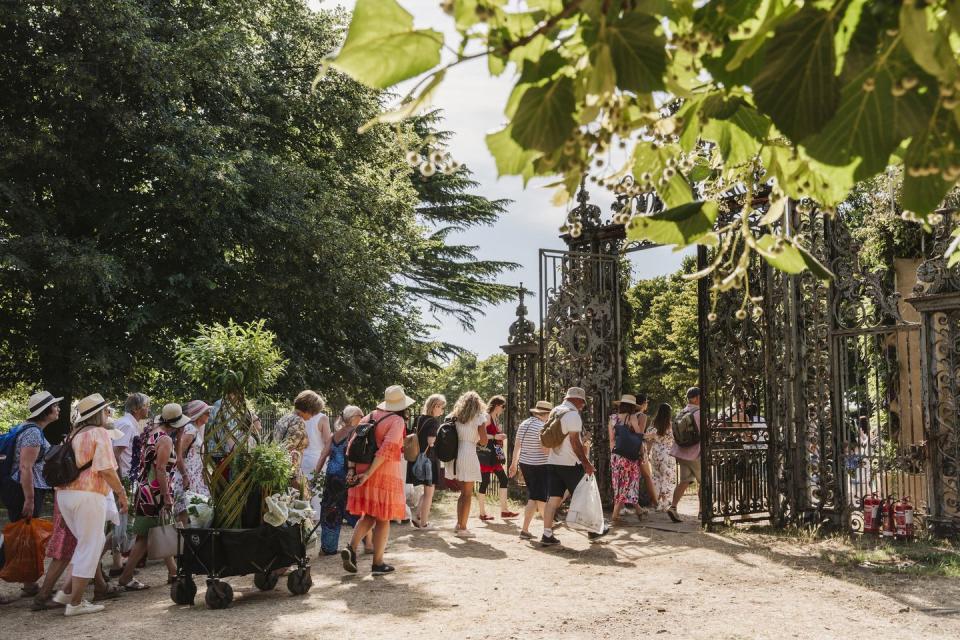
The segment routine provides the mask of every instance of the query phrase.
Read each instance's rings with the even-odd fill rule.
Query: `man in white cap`
[[[61,397],[55,397],[47,391],[41,391],[30,396],[27,406],[28,417],[22,424],[12,428],[7,437],[13,439],[8,476],[0,479],[0,496],[8,512],[9,522],[15,522],[21,519],[39,517],[45,494],[52,490],[43,476],[43,457],[51,446],[43,434],[43,430],[59,418]],[[34,596],[40,588],[36,583],[22,585],[21,597]],[[0,597],[0,604],[6,604],[10,600]]]
[[[580,413],[586,405],[586,391],[579,387],[571,387],[566,393],[564,401],[553,410],[560,415],[561,430],[564,436],[561,445],[549,450],[546,469],[548,499],[544,509],[544,527],[541,544],[546,546],[559,544],[559,540],[553,535],[553,524],[555,515],[567,492],[572,494],[584,475],[592,475],[596,472],[588,458],[581,436],[583,425]]]

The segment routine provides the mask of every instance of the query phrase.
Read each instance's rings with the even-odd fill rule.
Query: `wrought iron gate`
[[[592,459],[595,463],[602,493],[609,492],[609,453],[605,427],[614,399],[613,394],[619,393],[621,380],[620,287],[620,260],[618,255],[570,251],[540,250],[541,394],[555,403],[561,401],[567,387],[577,386],[585,388],[588,400],[583,416],[585,437],[591,437],[593,442]]]

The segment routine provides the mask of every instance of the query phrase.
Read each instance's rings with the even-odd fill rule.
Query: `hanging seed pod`
[[[436,166],[432,163],[427,161],[422,163],[419,168],[421,174],[425,177],[429,177],[433,176],[436,172]]]
[[[895,97],[901,97],[906,94],[906,90],[899,80],[891,87],[891,94]]]
[[[915,76],[909,75],[911,76],[904,76],[901,80],[901,84],[906,90],[910,90],[916,87],[919,83],[919,79]]]
[[[862,90],[865,92],[871,92],[875,89],[876,83],[874,78],[870,77],[865,79],[862,85]]]
[[[741,308],[742,309],[738,309],[734,316],[739,320],[745,320],[747,317],[747,313],[745,309]]]
[[[717,314],[714,312],[710,312],[707,316],[708,321],[712,323],[712,322],[716,322],[718,318]]]
[[[406,155],[406,160],[408,164],[412,167],[417,167],[423,162],[423,158],[415,151],[409,151]]]

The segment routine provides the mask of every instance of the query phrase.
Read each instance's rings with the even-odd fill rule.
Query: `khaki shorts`
[[[680,472],[680,483],[689,483],[695,479],[698,484],[701,484],[701,463],[700,459],[690,460],[679,459],[675,459]]]

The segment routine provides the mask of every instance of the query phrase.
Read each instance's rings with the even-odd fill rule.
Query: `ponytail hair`
[[[363,411],[359,407],[352,405],[347,405],[341,412],[337,418],[335,424],[335,429],[340,429],[346,422],[354,417],[363,415]]]

